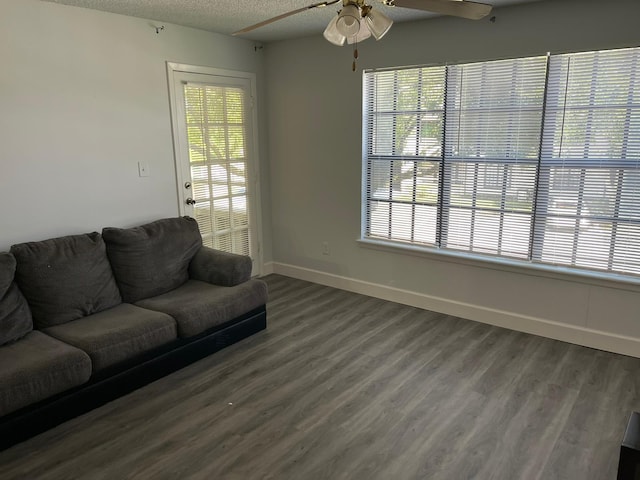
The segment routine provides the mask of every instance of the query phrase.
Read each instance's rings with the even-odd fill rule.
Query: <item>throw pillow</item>
[[[16,280],[31,308],[34,324],[40,329],[68,322],[112,307],[121,303],[121,298],[107,257],[104,241],[98,232],[62,237],[38,242],[30,242],[12,246],[11,251],[17,259]]]
[[[131,303],[168,292],[185,283],[189,279],[188,269],[190,261],[203,244],[196,220],[189,217],[163,219],[137,227],[126,229],[107,227],[102,231],[107,247],[107,253],[124,300]]]

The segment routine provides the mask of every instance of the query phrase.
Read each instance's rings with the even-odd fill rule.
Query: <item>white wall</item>
[[[34,0],[1,0],[0,5],[0,251],[14,243],[100,229],[104,226],[127,226],[178,214],[178,208],[166,68],[168,61],[256,73],[258,77],[258,109],[263,113],[264,55],[249,41],[168,24],[164,31],[157,35],[151,21]],[[260,202],[269,220],[268,164],[261,165],[263,197]],[[143,178],[138,176],[137,161],[149,162],[151,176]],[[270,259],[269,221],[264,221],[265,258]],[[266,146],[264,113],[259,131],[261,144]],[[267,151],[263,148],[260,156],[265,160]]]
[[[357,243],[360,230],[362,75],[351,71],[351,49],[334,47],[318,36],[267,45],[267,98],[272,199],[272,222],[275,271],[465,317],[587,345],[640,356],[640,295],[633,286],[601,283],[559,275],[538,275],[516,269],[504,271],[483,263],[462,264],[440,257],[413,256],[399,251],[375,250]],[[553,0],[495,10],[496,22],[476,22],[445,18],[395,25],[381,42],[367,41],[360,45],[359,69],[379,67],[482,60],[583,50],[640,45],[637,23],[640,13],[638,0]],[[330,242],[330,256],[322,255],[322,241]]]

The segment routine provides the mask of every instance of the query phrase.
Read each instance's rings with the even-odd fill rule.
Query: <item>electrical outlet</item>
[[[327,241],[323,241],[322,244],[322,254],[325,255],[330,255],[329,244]]]

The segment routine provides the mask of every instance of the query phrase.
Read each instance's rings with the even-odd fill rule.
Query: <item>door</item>
[[[254,201],[257,187],[254,148],[254,120],[252,86],[252,79],[235,76],[174,70],[169,72],[172,78],[174,138],[180,209],[181,214],[191,216],[197,220],[205,245],[223,251],[251,256],[254,261],[253,275],[260,273],[259,246]]]

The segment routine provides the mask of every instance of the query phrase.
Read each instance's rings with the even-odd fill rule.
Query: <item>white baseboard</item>
[[[382,285],[324,272],[276,262],[271,262],[265,265],[264,272],[269,267],[270,272],[341,289],[415,307],[459,317],[484,323],[584,346],[640,358],[640,339],[586,328],[475,305]]]

